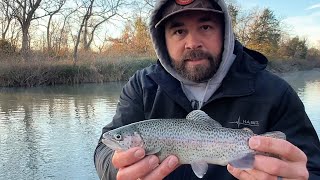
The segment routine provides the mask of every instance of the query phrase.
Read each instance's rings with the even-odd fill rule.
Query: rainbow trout
[[[107,132],[103,134],[102,142],[110,148],[114,150],[126,150],[133,147],[143,147],[148,155],[153,154],[157,155],[161,161],[171,154],[177,156],[181,164],[190,164],[195,174],[200,178],[204,176],[208,168],[208,163],[225,166],[229,163],[235,167],[242,169],[252,169],[254,159],[254,155],[258,153],[249,148],[248,142],[249,138],[256,135],[248,128],[240,129],[223,128],[218,122],[214,120],[201,110],[194,110],[187,115],[186,119],[152,119],[129,124]],[[285,139],[285,134],[278,131],[261,134],[264,136]]]

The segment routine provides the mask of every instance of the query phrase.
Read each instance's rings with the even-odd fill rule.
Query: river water
[[[26,88],[4,88],[0,90],[0,179],[3,180],[13,179],[17,180],[24,179],[30,180],[37,179],[52,179],[59,180],[64,179],[87,180],[93,180],[98,179],[94,168],[93,159],[93,152],[103,126],[110,122],[115,112],[119,94],[124,83],[107,83],[105,84],[90,84],[75,86],[65,86]],[[298,93],[304,103],[307,112],[319,135],[320,131],[320,70],[312,70],[314,71],[297,72],[285,74],[282,77],[289,82]]]

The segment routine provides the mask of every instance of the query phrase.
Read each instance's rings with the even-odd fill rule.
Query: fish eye
[[[114,138],[116,141],[121,141],[122,139],[122,138],[121,134],[116,134],[115,133]]]

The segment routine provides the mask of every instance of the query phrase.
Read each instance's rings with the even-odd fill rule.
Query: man
[[[256,155],[252,170],[242,170],[234,168],[230,165],[226,167],[210,165],[204,179],[312,179],[320,179],[320,143],[313,127],[305,112],[302,103],[295,92],[286,82],[266,71],[267,59],[260,53],[247,49],[234,39],[230,18],[224,0],[160,0],[157,4],[151,17],[150,30],[155,49],[159,59],[158,63],[137,72],[124,87],[122,91],[116,113],[112,122],[103,129],[103,133],[126,124],[153,118],[183,118],[194,109],[201,109],[225,127],[234,128],[249,128],[257,134],[273,131],[283,131],[287,136],[287,141],[257,136],[249,139],[249,147],[258,151],[276,154],[279,158]],[[95,165],[100,178],[105,179],[197,179],[191,169],[190,165],[179,165],[179,160],[173,155],[169,156],[162,162],[154,155],[146,155],[142,148],[133,148],[126,151],[120,151],[114,152],[103,144],[100,140],[95,152]]]

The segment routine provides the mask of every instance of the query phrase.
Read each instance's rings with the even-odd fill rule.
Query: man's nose
[[[198,49],[202,47],[203,46],[202,43],[201,39],[200,39],[196,33],[189,33],[187,36],[185,46],[186,49]]]

